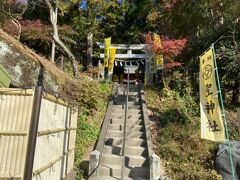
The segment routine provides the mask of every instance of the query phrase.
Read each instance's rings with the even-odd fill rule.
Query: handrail
[[[121,180],[124,180],[125,176],[125,158],[126,160],[125,155],[125,149],[126,133],[126,125],[128,117],[128,103],[129,87],[129,67],[128,69],[128,75],[127,79],[128,79],[127,83],[126,96],[126,102],[125,111],[124,126],[123,139],[122,154],[122,159],[121,174]]]

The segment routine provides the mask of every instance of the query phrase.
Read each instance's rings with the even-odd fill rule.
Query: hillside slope
[[[152,121],[152,133],[156,152],[163,161],[167,175],[174,179],[221,179],[214,169],[214,165],[216,149],[217,148],[216,143],[204,140],[200,138],[200,119],[198,115],[198,106],[187,90],[184,96],[181,97],[178,92],[167,89],[160,90],[153,88],[148,88],[146,91],[146,97],[148,108],[151,113],[150,118]]]

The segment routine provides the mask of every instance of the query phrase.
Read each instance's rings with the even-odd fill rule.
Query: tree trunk
[[[213,27],[215,27],[215,23],[214,18],[213,9],[212,9],[210,0],[208,0],[209,11],[210,11],[212,22]]]
[[[55,53],[56,45],[54,39],[52,42],[51,58],[51,62],[54,63],[55,61]]]
[[[87,36],[87,64],[88,66],[92,66],[93,64],[92,58],[93,52],[93,34],[91,33],[90,32]]]
[[[59,37],[57,22],[58,9],[57,6],[54,8],[53,7],[49,0],[45,0],[46,3],[50,11],[50,18],[53,28],[53,40],[54,40],[56,44],[58,44],[69,57],[71,60],[72,65],[73,69],[74,76],[77,80],[78,78],[78,70],[76,62],[76,59],[72,52],[69,50],[67,46],[63,43]]]
[[[235,105],[240,103],[239,101],[240,87],[240,82],[239,84],[237,80],[235,80],[234,84],[233,93],[232,97],[231,104],[234,104]]]
[[[19,41],[21,34],[22,30],[22,26],[21,25],[17,19],[12,17],[12,23],[16,26],[18,30],[18,33],[16,37]]]
[[[77,64],[75,58],[75,57],[72,53],[65,45],[60,39],[58,36],[53,36],[53,37],[55,41],[64,51],[69,57],[71,60],[72,65],[74,74],[74,76],[77,80],[78,78],[78,69]]]
[[[56,6],[53,10],[53,8],[50,9],[50,16],[51,22],[53,26],[53,36],[58,36],[57,20],[59,19],[57,19],[58,13],[58,9]],[[55,61],[55,52],[56,46],[54,38],[52,42],[51,58],[51,62],[54,63]]]

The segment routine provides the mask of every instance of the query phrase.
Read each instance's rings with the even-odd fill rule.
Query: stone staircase
[[[146,180],[150,179],[150,162],[148,146],[145,126],[143,112],[141,105],[141,97],[140,90],[138,85],[130,84],[129,91],[128,112],[127,116],[128,116],[126,125],[125,154],[124,179],[146,179]],[[108,180],[115,179],[121,179],[122,165],[124,161],[122,155],[124,127],[125,110],[126,96],[124,92],[126,89],[126,85],[118,85],[117,92],[115,95],[115,99],[112,106],[109,120],[104,141],[103,142],[102,150],[101,154],[95,174],[95,176],[90,176],[90,179]]]

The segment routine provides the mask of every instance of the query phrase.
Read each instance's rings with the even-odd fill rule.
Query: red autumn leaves
[[[178,56],[182,53],[185,47],[186,47],[187,41],[186,39],[170,39],[166,37],[161,37],[161,43],[157,40],[149,33],[145,35],[145,37],[146,43],[149,45],[147,50],[155,54],[159,54],[163,55],[164,61],[164,68],[170,69],[183,66],[182,65],[182,64],[176,60]]]

